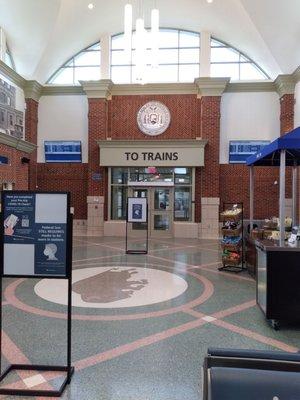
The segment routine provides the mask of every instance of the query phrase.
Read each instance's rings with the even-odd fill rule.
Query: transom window
[[[82,51],[74,56],[70,59],[51,76],[47,83],[54,84],[63,84],[78,85],[80,80],[100,80],[100,63],[101,59],[100,46],[100,42],[98,42],[88,47]]]
[[[147,74],[147,82],[193,82],[196,77],[199,77],[200,53],[200,35],[199,33],[173,29],[160,29],[159,34],[159,63],[158,68],[151,68],[151,48],[150,44],[151,38],[150,34],[146,35],[148,40],[146,54]],[[128,62],[125,57],[124,44],[124,33],[112,36],[111,43],[111,78],[114,83],[135,83],[135,73],[136,67],[135,32],[133,32],[131,62]]]
[[[239,51],[231,47],[227,44],[213,38],[211,40],[211,77],[229,77],[233,80],[256,80],[269,79],[268,75],[254,62],[242,53]]]

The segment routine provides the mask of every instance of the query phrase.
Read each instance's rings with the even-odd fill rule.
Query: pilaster
[[[37,145],[38,121],[38,101],[32,98],[26,98],[25,127],[25,137],[26,141],[31,143]],[[29,175],[28,183],[29,190],[36,190],[37,186],[37,148],[30,154]]]

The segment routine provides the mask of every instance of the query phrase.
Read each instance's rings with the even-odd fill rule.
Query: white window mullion
[[[211,63],[211,36],[210,32],[205,31],[200,33],[200,77],[210,77],[211,73],[210,67]]]

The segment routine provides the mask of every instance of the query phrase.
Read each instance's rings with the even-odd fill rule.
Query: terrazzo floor
[[[73,262],[73,311],[72,334],[72,362],[76,371],[62,398],[88,400],[201,400],[201,366],[208,347],[223,347],[261,349],[277,349],[295,353],[300,346],[300,331],[294,327],[284,327],[279,331],[274,331],[267,323],[255,303],[255,281],[245,272],[238,274],[218,271],[221,253],[217,241],[182,239],[150,239],[148,255],[125,255],[125,241],[121,238],[98,238],[76,237],[74,241]],[[3,305],[2,370],[10,363],[25,363],[61,365],[66,364],[66,288],[61,280],[8,279],[4,280]],[[44,389],[58,387],[64,377],[59,373],[17,372],[9,375],[1,385],[6,387]],[[137,239],[131,246],[140,245]],[[12,396],[2,397],[9,399],[18,398]]]

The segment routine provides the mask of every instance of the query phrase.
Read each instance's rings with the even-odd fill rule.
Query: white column
[[[0,60],[4,62],[5,62],[6,52],[6,36],[4,31],[1,27],[0,29]]]
[[[252,231],[253,227],[254,209],[254,167],[252,164],[250,167],[250,231]]]
[[[211,36],[210,32],[205,31],[200,33],[201,42],[200,43],[200,73],[199,77],[209,77],[210,75],[211,50]]]
[[[109,34],[105,34],[100,37],[101,55],[101,79],[110,79],[110,47],[111,39]]]
[[[286,151],[281,149],[280,154],[280,190],[279,205],[279,209],[280,231],[280,245],[284,246],[285,232],[285,182],[286,160]]]

